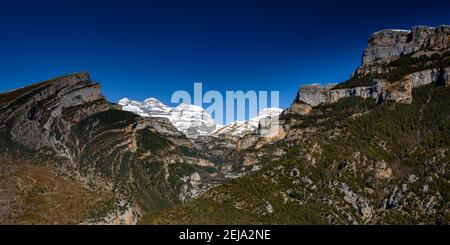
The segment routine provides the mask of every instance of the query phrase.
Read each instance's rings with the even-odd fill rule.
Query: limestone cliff
[[[420,26],[407,30],[387,30],[376,32],[370,37],[368,46],[364,52],[361,65],[348,81],[336,85],[332,84],[324,86],[317,84],[304,86],[300,89],[294,102],[288,111],[301,114],[306,114],[310,112],[310,107],[337,102],[343,98],[351,97],[374,98],[379,104],[383,101],[392,101],[410,104],[412,100],[412,89],[436,82],[442,85],[449,85],[450,69],[450,26],[430,27]]]
[[[362,66],[370,65],[376,62],[383,62],[390,61],[401,56],[415,53],[419,51],[427,52],[428,51],[438,51],[450,48],[450,26],[443,25],[435,28],[434,27],[420,26],[415,27],[410,30],[385,30],[374,33],[369,39],[368,46],[365,50],[362,60]]]

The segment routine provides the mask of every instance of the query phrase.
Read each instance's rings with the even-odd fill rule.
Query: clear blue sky
[[[306,4],[299,1],[222,1],[218,0],[202,1],[136,1],[130,0],[124,1],[106,0],[100,1],[17,0],[1,2],[0,10],[0,92],[61,75],[81,71],[89,71],[94,80],[102,83],[104,93],[110,101],[115,102],[124,97],[142,100],[149,97],[155,97],[168,104],[172,93],[177,90],[193,90],[193,82],[203,82],[204,90],[280,90],[281,106],[288,107],[301,84],[314,83],[339,82],[348,78],[360,62],[362,52],[371,33],[386,28],[409,28],[413,26],[450,24],[450,3],[446,1],[372,1],[368,3],[351,1],[344,3],[316,0]]]

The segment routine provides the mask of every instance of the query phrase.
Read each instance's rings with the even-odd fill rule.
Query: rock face
[[[374,86],[358,87],[346,89],[333,89],[334,85],[327,85],[322,87],[320,84],[312,85],[307,85],[301,88],[298,93],[297,97],[293,104],[289,109],[289,113],[296,113],[304,115],[308,114],[312,109],[312,107],[318,106],[324,104],[334,103],[343,98],[351,97],[356,96],[364,98],[376,98],[383,94],[383,83],[378,81]]]
[[[108,109],[108,104],[100,92],[101,86],[97,83],[93,83],[87,73],[80,73],[59,78],[7,93],[2,95],[0,102],[0,122],[4,123],[3,127],[7,127],[13,140],[30,148],[35,149],[39,149],[45,147],[51,147],[58,151],[58,143],[51,131],[56,127],[58,127],[57,122],[68,108],[75,107],[86,104],[91,105],[79,111],[75,119],[79,120],[86,115],[100,112]]]
[[[348,89],[344,89],[328,90],[327,93],[327,98],[325,102],[323,103],[334,103],[343,98],[351,97],[356,96],[356,97],[369,98],[373,98],[377,99],[379,96],[383,94],[383,83],[379,80],[375,85],[371,86],[357,87]]]
[[[330,86],[321,87],[320,85],[314,85],[314,89],[311,89],[311,86],[306,86],[306,93],[302,87],[299,93],[299,97],[295,102],[291,110],[298,111],[300,110],[294,108],[304,107],[308,107],[304,105],[317,106],[323,104],[335,103],[341,99],[350,97],[373,98],[377,100],[385,101],[385,100],[408,104],[412,102],[412,89],[429,84],[437,81],[439,74],[439,70],[435,69],[412,73],[406,76],[401,80],[395,83],[392,83],[377,79],[374,80],[374,85],[342,89],[329,89]],[[445,69],[445,74],[449,74],[450,68]],[[308,114],[308,108],[304,112],[302,111],[299,113]]]
[[[172,124],[179,130],[184,133],[187,137],[196,139],[200,136],[207,136],[216,129],[216,124],[212,118],[203,108],[193,105],[181,104],[174,108],[169,107],[153,97],[142,102],[130,100],[126,98],[119,101],[119,105],[121,105],[123,110],[132,112],[144,117],[161,117],[169,119]]]
[[[317,106],[321,104],[326,103],[328,90],[320,85],[321,84],[315,84],[311,85],[308,85],[304,86],[299,90],[298,97],[297,101],[303,103],[313,106]]]
[[[445,49],[450,47],[450,26],[441,26],[436,28],[423,26],[413,27],[412,30],[386,30],[377,32],[372,35],[369,40],[369,45],[364,52],[362,65],[368,65],[380,61],[390,61],[401,56],[414,53],[420,50],[429,51],[436,51]]]

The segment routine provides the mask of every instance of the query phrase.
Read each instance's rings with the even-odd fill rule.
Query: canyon
[[[0,224],[298,224],[448,224],[450,220],[449,206],[450,118],[450,26],[430,27],[420,26],[407,30],[387,30],[376,32],[370,37],[360,65],[347,81],[323,86],[319,84],[302,86],[288,109],[273,108],[263,109],[256,118],[219,127],[201,107],[182,104],[172,109],[153,97],[142,102],[123,98],[118,104],[108,102],[101,92],[101,85],[91,79],[89,73],[75,73],[0,94]]]

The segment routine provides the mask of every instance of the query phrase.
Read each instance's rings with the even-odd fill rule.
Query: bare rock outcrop
[[[87,73],[77,73],[40,83],[33,86],[20,89],[2,95],[5,100],[2,104],[0,101],[0,121],[8,125],[10,134],[13,140],[26,146],[33,149],[40,149],[44,147],[55,147],[54,140],[52,136],[52,129],[56,127],[56,123],[62,116],[66,109],[88,104],[96,104],[95,109],[91,111],[89,106],[85,108],[84,114],[95,113],[108,109],[108,105],[101,93],[101,88],[100,84],[92,82]],[[78,120],[80,120],[82,115],[78,115]]]
[[[420,50],[433,51],[439,51],[450,47],[450,26],[431,27],[423,26],[418,26],[408,30],[385,30],[374,33],[370,38],[368,46],[364,52],[362,66],[368,65],[380,61],[390,61],[401,56],[414,53]]]
[[[377,99],[383,92],[383,82],[379,80],[376,80],[374,85],[372,86],[355,87],[355,88],[342,89],[328,90],[327,93],[327,99],[325,103],[334,103],[338,101],[343,98],[352,97],[361,97],[365,99],[368,98],[373,98]]]
[[[412,90],[416,88],[436,82],[439,78],[441,71],[442,73],[443,85],[450,86],[450,67],[443,69],[431,69],[417,72],[407,75],[397,82],[391,82],[380,79],[373,79],[374,84],[371,86],[364,86],[351,88],[335,89],[329,85],[323,87],[319,85],[308,85],[301,88],[296,99],[293,104],[288,110],[289,113],[292,113],[304,115],[308,114],[314,106],[325,104],[335,103],[343,98],[356,97],[360,97],[365,99],[372,98],[378,101],[391,101],[408,104],[412,103]]]
[[[326,102],[327,98],[327,94],[328,90],[320,85],[321,84],[315,84],[311,85],[308,85],[304,86],[299,90],[297,102],[304,103],[313,106],[317,106]]]

